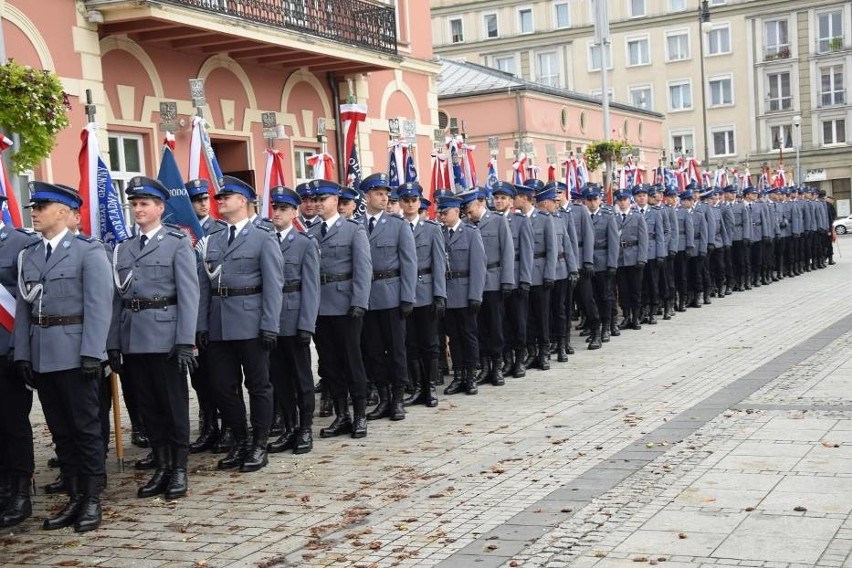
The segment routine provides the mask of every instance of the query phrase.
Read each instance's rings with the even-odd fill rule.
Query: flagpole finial
[[[196,115],[203,118],[203,109],[202,107],[206,105],[206,98],[203,78],[195,78],[193,79],[189,79],[191,97],[193,106],[196,108]]]

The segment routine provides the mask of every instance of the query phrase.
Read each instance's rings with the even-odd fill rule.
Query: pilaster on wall
[[[105,126],[107,121],[107,111],[103,72],[101,61],[101,47],[96,24],[89,23],[85,18],[86,8],[82,1],[76,0],[76,24],[72,29],[74,49],[80,56],[81,75],[80,79],[62,79],[68,93],[78,97],[82,106],[86,101],[86,89],[91,90],[92,96],[92,101],[96,108],[96,123]],[[107,156],[109,148],[106,127],[98,129],[97,134],[101,153]]]

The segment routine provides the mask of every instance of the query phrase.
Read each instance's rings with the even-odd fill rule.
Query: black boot
[[[295,446],[297,434],[292,428],[287,427],[275,441],[268,443],[267,450],[268,453],[278,453],[293,449]]]
[[[0,527],[6,528],[15,526],[23,522],[30,517],[32,513],[32,509],[30,497],[30,477],[23,475],[11,475],[9,480],[11,489],[8,502],[0,515]]]
[[[277,437],[282,435],[286,429],[285,424],[285,418],[284,413],[282,409],[276,409],[273,416],[273,421],[269,433],[269,437]]]
[[[83,501],[78,515],[74,524],[74,530],[79,533],[92,531],[99,528],[102,516],[100,499],[103,488],[103,481],[102,476],[88,476],[83,478]]]
[[[2,472],[0,475],[0,511],[4,509],[8,503],[10,499],[12,492],[11,481],[11,477],[7,472]]]
[[[199,453],[209,450],[214,447],[219,436],[219,428],[215,409],[214,411],[202,413],[199,424],[199,436],[196,441],[190,444],[189,449],[190,453]]]
[[[649,324],[651,315],[656,315],[656,306],[646,306],[641,307],[641,319],[640,324]]]
[[[605,343],[610,341],[611,327],[613,327],[610,322],[601,322],[600,342]]]
[[[247,437],[247,429],[244,425],[240,432],[234,431],[234,442],[227,456],[217,462],[217,466],[220,470],[237,468],[241,466],[243,461],[249,450],[249,445]]]
[[[565,342],[565,351],[567,355],[572,355],[575,353],[575,349],[573,347],[570,343],[570,338],[566,337]]]
[[[367,395],[366,402],[368,406],[374,406],[378,404],[380,399],[378,390],[377,386],[371,380],[367,380]]]
[[[630,326],[631,320],[630,313],[628,309],[622,307],[622,320],[618,323],[617,327],[620,331],[626,329]]]
[[[566,351],[566,342],[564,337],[562,338],[557,338],[557,349],[556,353],[558,362],[567,362],[568,358]]]
[[[536,367],[543,371],[547,371],[550,370],[550,363],[548,359],[547,346],[546,342],[539,345],[538,351],[538,355],[536,361]]]
[[[320,430],[320,437],[325,438],[335,437],[344,434],[348,434],[352,432],[352,419],[350,415],[346,396],[334,400],[335,420],[327,427]]]
[[[445,395],[452,395],[463,391],[465,387],[464,384],[464,380],[462,370],[459,365],[454,364],[453,374],[453,378],[449,385],[443,391]]]
[[[221,434],[214,447],[213,452],[216,453],[229,453],[235,444],[234,434],[231,427],[223,424]]]
[[[146,498],[155,496],[164,493],[169,483],[169,479],[171,474],[171,462],[170,447],[166,446],[164,447],[156,447],[152,449],[156,466],[156,470],[148,482],[137,490],[137,496],[141,498]]]
[[[428,407],[433,408],[438,405],[438,401],[436,385],[437,377],[439,373],[438,368],[438,363],[437,359],[432,359],[428,361],[425,374],[423,376],[422,390],[425,394],[424,399],[424,404]]]
[[[330,393],[323,389],[320,400],[319,413],[319,417],[327,417],[333,415],[333,404]]]
[[[615,326],[615,322],[613,319],[610,323],[609,327],[610,335],[614,337],[620,336],[620,330],[616,324]]]
[[[268,440],[268,432],[262,432],[254,431],[252,444],[248,452],[245,456],[241,465],[239,471],[243,473],[254,472],[260,470],[268,464],[268,456],[267,452]]]
[[[408,359],[408,369],[409,379],[413,386],[414,392],[403,401],[404,406],[410,406],[424,403],[428,394],[423,388],[424,384],[422,370],[420,360],[416,359],[412,360]]]
[[[137,424],[132,424],[131,439],[131,444],[137,447],[142,448],[150,448],[150,442],[144,427],[141,423]]]
[[[313,442],[312,431],[310,427],[302,427],[298,431],[294,448],[293,453],[297,455],[308,453],[313,450]]]
[[[462,372],[464,385],[464,390],[467,395],[474,395],[478,394],[477,382],[473,372],[473,369],[465,367]]]
[[[639,308],[634,307],[630,311],[631,314],[630,329],[637,330],[641,330],[642,328],[640,320]]]
[[[535,344],[527,343],[526,357],[524,361],[524,365],[525,369],[529,369],[534,368],[537,356],[537,352]]]
[[[711,300],[711,294],[707,291],[705,291],[703,295],[703,304],[705,305],[709,305],[712,303]]]
[[[591,331],[590,340],[588,344],[588,350],[594,350],[602,348],[602,341],[600,332],[601,324],[593,324],[591,327]]]
[[[672,303],[670,300],[666,300],[665,303],[663,318],[666,322],[667,321],[671,319],[673,314]]]
[[[138,470],[152,469],[156,467],[157,465],[156,459],[153,451],[149,451],[147,455],[135,462],[134,468]]]
[[[66,481],[63,475],[60,470],[60,472],[54,481],[45,485],[43,489],[46,494],[57,494],[66,492],[68,490]]]
[[[187,474],[187,465],[189,452],[188,448],[173,446],[171,449],[171,456],[172,460],[171,475],[164,495],[168,499],[174,499],[186,496],[188,483]]]
[[[392,390],[391,406],[389,412],[389,416],[392,421],[400,421],[405,419],[405,411],[404,407],[405,391],[404,387],[395,386]],[[418,391],[420,388],[420,380],[418,377]]]
[[[353,405],[354,417],[352,427],[351,437],[356,439],[367,437],[366,399],[362,398],[353,398]]]
[[[656,318],[657,306],[652,304],[648,313],[647,323],[650,325],[655,325],[658,323]]]
[[[477,385],[481,385],[489,382],[490,378],[492,361],[490,357],[486,356],[480,356],[480,368],[475,377]]]
[[[701,308],[701,305],[698,298],[698,294],[696,293],[690,293],[688,307],[693,308]]]
[[[679,294],[678,299],[677,307],[674,309],[678,312],[685,312],[686,310],[686,305],[685,307],[686,300],[684,296]]]
[[[366,414],[367,420],[374,420],[384,418],[390,416],[391,412],[391,389],[389,385],[381,385],[377,387],[379,398],[378,403],[373,410]]]
[[[492,359],[492,371],[490,377],[491,384],[494,386],[503,386],[505,383],[503,372],[503,363],[501,357],[497,357]]]
[[[502,372],[504,376],[511,375],[515,363],[514,358],[514,351],[510,349],[506,349],[503,353],[503,361]]]
[[[526,368],[525,361],[527,357],[526,349],[522,347],[515,350],[515,362],[512,368],[511,373],[514,378],[521,378],[525,377],[526,373]]]
[[[80,479],[77,477],[68,476],[65,480],[68,490],[69,501],[63,507],[55,516],[44,520],[43,525],[43,530],[50,530],[61,529],[73,525],[77,518],[83,503],[83,495],[80,491],[79,483]]]

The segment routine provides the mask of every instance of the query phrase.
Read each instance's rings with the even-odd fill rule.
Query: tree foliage
[[[590,171],[595,171],[603,164],[609,161],[615,161],[619,159],[623,148],[631,149],[631,145],[626,141],[599,141],[588,145],[584,153],[587,166]]]

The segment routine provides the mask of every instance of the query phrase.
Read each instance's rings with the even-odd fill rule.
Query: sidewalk
[[[670,566],[852,566],[852,306],[852,259],[837,259],[839,265],[719,300],[640,331],[625,331],[601,350],[589,352],[575,337],[576,354],[549,372],[529,371],[525,379],[509,379],[505,388],[483,387],[478,396],[441,397],[439,409],[414,408],[403,423],[371,422],[367,439],[316,440],[314,452],[305,456],[274,455],[263,471],[246,475],[215,471],[216,455],[192,456],[191,496],[176,502],[135,499],[135,491],[148,474],[110,469],[103,529],[83,536],[66,529],[52,534],[40,529],[41,519],[62,500],[38,494],[34,499],[34,516],[18,533],[2,537],[0,564],[10,565],[142,566],[467,566],[633,566],[642,562]],[[37,404],[32,415],[37,437],[36,480],[40,487],[54,476],[44,465],[51,454],[46,426]],[[142,451],[128,450],[129,465]],[[328,420],[316,419],[315,432]]]

